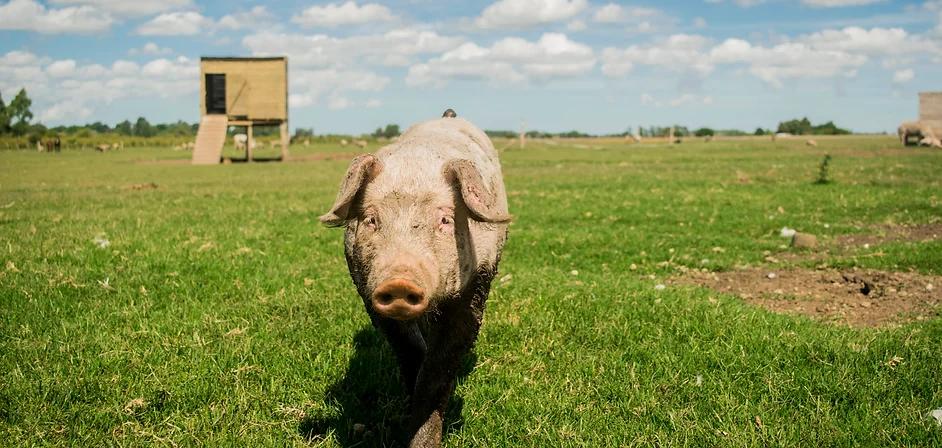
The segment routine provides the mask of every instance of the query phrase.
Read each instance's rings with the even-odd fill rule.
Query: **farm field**
[[[942,150],[900,147],[895,137],[818,138],[818,147],[806,147],[803,140],[740,139],[633,146],[618,140],[534,140],[524,150],[498,140],[513,221],[474,356],[467,363],[448,416],[444,446],[942,446],[942,427],[928,414],[942,405]],[[107,153],[0,151],[0,446],[397,446],[405,404],[392,353],[371,326],[349,278],[342,252],[342,231],[320,227],[316,218],[328,209],[354,149],[324,144],[290,149],[297,162],[189,166],[189,153],[162,148],[136,148]],[[878,271],[906,274],[891,288],[910,292],[908,311],[855,321],[855,313],[880,313],[880,296],[857,297],[797,313],[775,303],[802,304],[788,289],[745,296],[706,287],[705,278],[743,272],[787,277],[789,272],[871,273]],[[779,233],[784,226],[818,236],[817,249],[793,249]],[[815,185],[823,155],[830,154],[829,183]]]

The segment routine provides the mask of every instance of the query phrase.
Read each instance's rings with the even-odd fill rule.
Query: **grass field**
[[[676,145],[627,145],[614,141],[532,141],[524,151],[512,147],[501,155],[514,221],[478,343],[452,404],[444,446],[941,446],[942,430],[926,413],[942,406],[942,317],[885,328],[852,328],[767,312],[731,296],[667,281],[688,267],[718,271],[765,264],[766,256],[790,252],[778,232],[784,225],[815,234],[824,241],[879,225],[933,223],[942,220],[942,150],[903,149],[890,137],[820,139],[816,149],[795,141],[730,140]],[[107,153],[67,151],[60,154],[0,151],[0,446],[39,445],[68,446],[367,446],[395,444],[404,403],[391,353],[371,326],[350,281],[342,254],[342,231],[320,227],[315,218],[329,207],[350,157],[345,147],[291,148],[312,161],[197,167],[173,162],[189,154],[152,147]],[[942,275],[942,243],[895,243],[881,248],[885,256],[830,257],[825,263]],[[830,185],[813,185],[823,154],[832,154]]]

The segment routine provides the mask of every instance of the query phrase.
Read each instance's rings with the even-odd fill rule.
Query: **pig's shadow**
[[[325,395],[325,404],[328,411],[302,418],[298,430],[304,438],[311,441],[322,440],[332,433],[342,447],[380,446],[384,447],[407,446],[408,399],[399,382],[398,367],[395,356],[381,334],[371,326],[367,325],[360,329],[354,337],[354,352],[344,377],[329,387]],[[456,394],[452,397],[444,419],[444,436],[460,429],[463,423],[462,416],[463,399]],[[458,378],[459,382],[470,373],[477,361],[473,351],[462,363]]]

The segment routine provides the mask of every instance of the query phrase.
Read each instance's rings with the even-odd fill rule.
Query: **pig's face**
[[[492,204],[477,172],[469,162],[462,160],[446,163],[440,179],[417,184],[426,188],[415,188],[414,179],[398,179],[382,173],[382,163],[368,154],[353,161],[332,211],[320,218],[326,225],[347,225],[346,250],[351,274],[361,294],[379,315],[399,320],[412,320],[435,308],[436,303],[458,295],[476,269],[474,248],[469,227],[479,220],[485,222],[505,222],[508,217],[488,207]],[[410,188],[396,188],[400,182]]]

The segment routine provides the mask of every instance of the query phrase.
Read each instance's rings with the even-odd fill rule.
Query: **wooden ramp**
[[[226,115],[221,114],[217,115],[204,115],[201,119],[192,156],[192,164],[197,165],[202,165],[219,164],[221,160],[221,156],[226,137],[228,125],[228,120]]]

